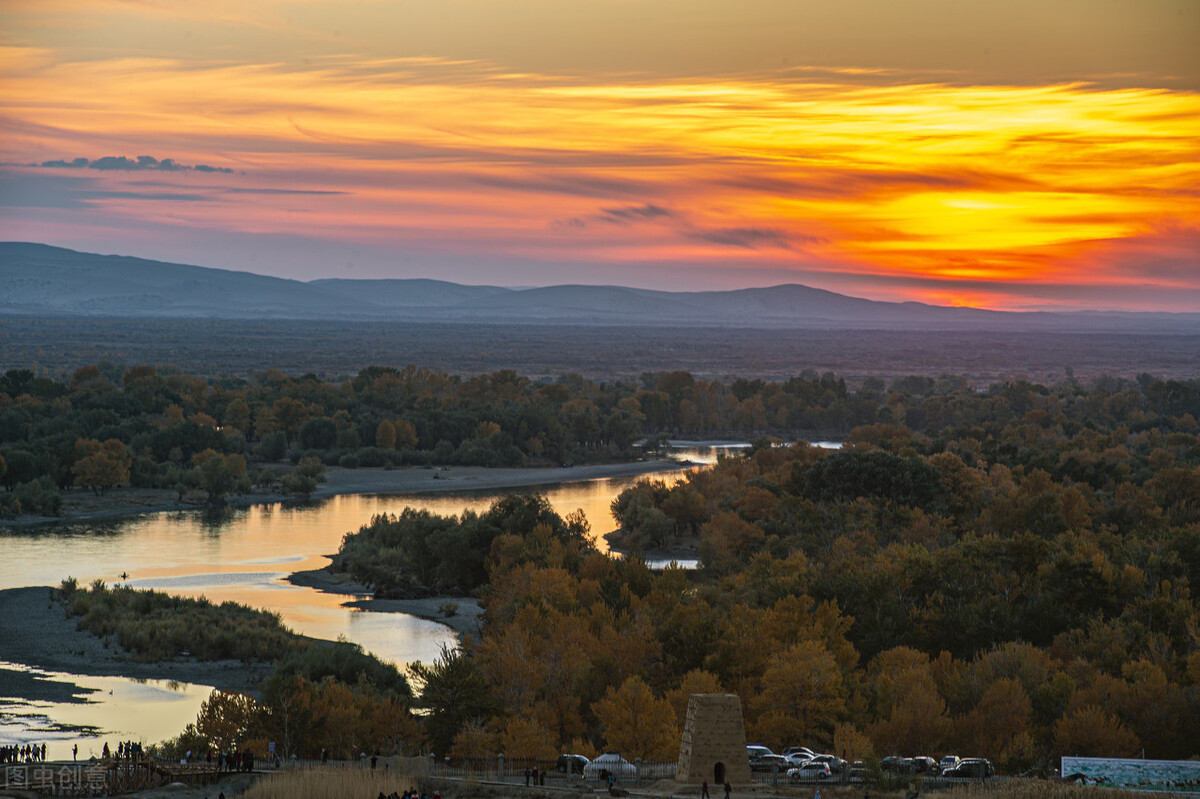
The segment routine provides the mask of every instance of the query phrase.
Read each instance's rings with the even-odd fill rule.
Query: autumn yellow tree
[[[757,739],[783,745],[790,741],[813,741],[825,745],[832,744],[834,724],[845,711],[845,691],[841,673],[833,656],[820,640],[803,640],[772,656],[762,678],[762,690],[749,701],[752,719],[748,725]]]
[[[401,419],[394,422],[395,432],[395,448],[399,450],[411,450],[417,448],[419,441],[416,429],[411,423],[406,420]]]
[[[558,747],[551,732],[535,719],[523,717],[512,717],[507,720],[500,738],[502,750],[506,756],[515,759],[538,760],[552,760],[558,755]]]
[[[951,725],[945,701],[939,693],[927,655],[907,647],[895,647],[876,656],[868,666],[868,680],[874,693],[876,721],[868,730],[878,754],[937,751],[949,736]]]
[[[1135,734],[1122,724],[1117,717],[1097,705],[1087,705],[1069,711],[1054,724],[1054,750],[1059,755],[1102,757],[1132,757],[1140,747],[1140,742]]]
[[[649,687],[637,675],[629,678],[617,689],[610,688],[602,699],[593,704],[593,710],[602,727],[607,749],[623,754],[626,758],[659,761],[670,760],[678,755],[679,740],[676,729],[675,714],[669,702],[655,697]]]
[[[675,712],[678,729],[682,732],[686,718],[690,697],[694,694],[721,694],[725,692],[721,685],[719,678],[714,674],[700,669],[695,669],[684,675],[677,687],[667,692],[666,698]]]
[[[110,439],[102,443],[96,440],[80,438],[75,442],[76,459],[73,470],[76,485],[91,489],[97,494],[129,481],[132,459],[124,443],[116,439]]]
[[[396,429],[394,424],[387,419],[380,421],[376,429],[375,442],[376,447],[388,450],[394,449],[396,445]]]
[[[957,722],[958,740],[963,749],[981,754],[1001,764],[1020,759],[1032,745],[1032,704],[1020,682],[1014,679],[1004,679],[996,680],[985,692],[974,708]]]
[[[457,761],[477,762],[490,760],[503,750],[500,738],[489,726],[486,722],[480,719],[473,719],[465,724],[464,728],[454,736],[450,751],[450,756]]]
[[[209,698],[202,703],[196,722],[196,729],[216,751],[231,751],[247,740],[262,717],[262,709],[252,697],[245,693],[218,689],[213,691]]]

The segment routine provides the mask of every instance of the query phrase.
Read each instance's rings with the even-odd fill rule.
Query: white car
[[[811,761],[798,768],[788,771],[788,777],[791,782],[824,781],[832,778],[832,773],[827,763],[814,761]]]
[[[601,779],[611,775],[620,778],[631,778],[636,776],[636,766],[616,753],[605,753],[594,759],[583,767],[583,776],[584,780],[593,779]]]

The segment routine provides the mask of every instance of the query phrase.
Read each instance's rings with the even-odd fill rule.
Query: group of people
[[[44,762],[46,758],[46,744],[39,744],[13,745],[0,747],[0,763],[21,763]]]
[[[217,767],[219,771],[243,771],[248,772],[253,771],[255,758],[254,753],[248,749],[243,752],[227,753],[223,751],[218,754],[217,761]],[[210,751],[207,756],[208,762],[212,763],[212,755]]]
[[[543,771],[539,772],[538,767],[533,767],[531,771],[530,767],[524,770],[525,784],[527,787],[531,785],[531,777],[533,785],[545,785],[545,772]]]
[[[442,799],[440,792],[436,789],[431,798],[429,793],[419,794],[415,788],[410,788],[402,794],[395,792],[386,795],[381,791],[376,799]]]
[[[119,742],[116,749],[116,756],[118,759],[125,758],[133,759],[142,757],[144,753],[141,743],[130,741]],[[102,754],[105,759],[112,757],[112,753],[106,741],[103,746]],[[73,756],[77,755],[77,746],[73,751]]]

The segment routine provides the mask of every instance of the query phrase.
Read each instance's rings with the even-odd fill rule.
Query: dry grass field
[[[352,768],[348,769],[300,769],[267,776],[257,781],[242,794],[243,799],[374,799],[380,795],[402,794],[411,787],[419,787],[417,781],[398,772]]]

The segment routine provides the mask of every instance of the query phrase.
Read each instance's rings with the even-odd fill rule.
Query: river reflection
[[[442,644],[454,644],[454,634],[441,624],[400,614],[379,614],[344,608],[344,602],[361,597],[324,593],[286,583],[288,573],[324,567],[344,537],[380,513],[398,514],[407,506],[445,515],[484,511],[498,498],[515,492],[510,490],[416,495],[345,495],[308,503],[277,503],[217,513],[197,511],[158,513],[120,520],[54,524],[0,535],[0,588],[57,584],[70,576],[85,584],[97,579],[188,596],[205,596],[214,601],[233,601],[278,612],[289,627],[306,635],[333,640],[342,635],[380,657],[400,664],[436,658]],[[543,494],[561,515],[582,509],[589,521],[597,548],[608,550],[603,534],[614,528],[610,510],[612,500],[639,477],[584,481],[522,490]],[[649,476],[670,482],[683,476],[688,469],[715,462],[720,453],[747,446],[740,442],[706,442],[673,449],[672,455],[690,464]]]
[[[304,634],[325,639],[348,638],[382,658],[402,664],[436,657],[442,644],[453,644],[455,635],[443,625],[405,615],[370,613],[341,607],[353,596],[323,593],[285,582],[288,573],[324,567],[346,533],[353,532],[379,513],[399,514],[406,506],[446,515],[485,510],[508,491],[467,494],[399,495],[347,495],[304,504],[270,504],[214,514],[197,511],[159,513],[117,521],[61,523],[0,536],[0,557],[7,566],[0,574],[0,588],[57,584],[70,575],[85,584],[97,579],[188,596],[205,596],[214,601],[233,601],[277,611],[288,626]],[[594,480],[539,489],[560,514],[582,509],[591,523],[598,547],[607,548],[601,534],[613,528],[609,508],[612,499],[637,478]],[[683,474],[683,469],[655,475],[670,480]]]
[[[119,742],[129,740],[154,742],[177,736],[187,724],[195,721],[201,704],[212,691],[211,687],[171,681],[139,680],[116,677],[86,676],[38,670],[0,661],[0,671],[27,675],[43,684],[53,687],[50,694],[70,694],[52,699],[0,698],[0,744],[45,743],[49,760],[72,760],[72,746],[78,746],[78,760],[85,761],[92,756],[100,757],[105,741],[114,749]]]
[[[68,576],[84,584],[96,580],[244,604],[278,611],[286,625],[303,634],[331,640],[343,637],[400,666],[416,660],[428,662],[436,658],[442,645],[454,645],[456,636],[444,625],[402,614],[368,612],[342,607],[355,596],[324,593],[285,582],[288,573],[325,567],[346,533],[354,531],[380,513],[398,514],[407,506],[444,515],[486,510],[496,499],[517,491],[415,495],[347,495],[304,504],[276,503],[214,514],[198,511],[158,513],[114,521],[62,523],[0,534],[0,588],[58,584]],[[95,728],[102,734],[152,742],[178,733],[195,715],[208,687],[68,675],[57,676],[76,685],[95,688],[86,702],[34,703],[0,696],[0,742],[47,741],[60,757],[69,756],[70,742],[79,740],[81,757],[87,741],[72,725]],[[583,509],[599,549],[608,550],[602,535],[614,528],[609,505],[637,477],[585,481],[523,490],[544,494],[560,515]],[[671,482],[691,469],[715,462],[720,452],[744,446],[738,442],[706,442],[707,446],[675,449],[672,454],[689,464],[649,476]]]

